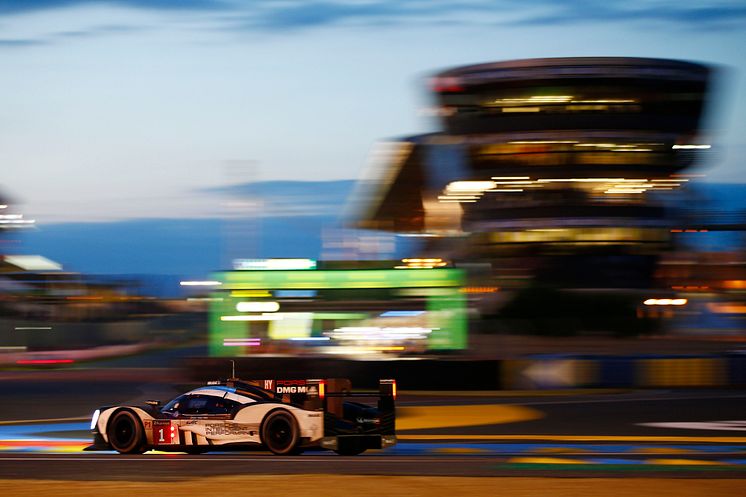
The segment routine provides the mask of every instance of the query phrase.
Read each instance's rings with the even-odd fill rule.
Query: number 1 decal
[[[153,445],[174,444],[178,444],[178,433],[177,426],[169,421],[171,420],[153,420],[152,432],[153,434]]]

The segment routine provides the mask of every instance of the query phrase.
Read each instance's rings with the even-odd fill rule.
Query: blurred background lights
[[[222,285],[222,282],[213,280],[186,280],[180,282],[181,287],[182,286],[218,286]]]
[[[657,299],[652,298],[650,299],[646,299],[643,303],[648,306],[652,306],[656,305],[661,306],[682,306],[687,304],[688,300],[684,298],[680,298],[668,299],[669,298]]]
[[[280,304],[277,302],[266,301],[268,302],[255,301],[257,302],[240,302],[236,304],[236,310],[240,312],[256,312],[260,313],[265,312],[277,312],[280,308]]]

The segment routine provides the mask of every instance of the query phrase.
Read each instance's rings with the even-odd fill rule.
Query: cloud
[[[48,43],[44,40],[38,39],[0,39],[0,49],[5,48],[20,48],[36,46],[42,45]]]
[[[726,2],[711,6],[689,5],[684,2],[650,2],[642,0],[627,2],[596,2],[584,0],[575,0],[559,1],[549,0],[543,3],[550,11],[529,15],[516,23],[520,25],[552,25],[575,24],[593,22],[638,22],[657,21],[697,29],[708,29],[715,25],[726,27],[742,26],[746,18],[746,6],[739,2]]]
[[[225,8],[228,4],[223,0],[1,0],[0,5],[0,14],[19,14],[79,6],[96,5],[116,5],[135,8],[157,10],[216,10]]]
[[[246,13],[246,27],[270,30],[292,30],[332,25],[349,21],[367,24],[393,24],[405,20],[414,21],[431,19],[450,11],[467,11],[473,8],[465,4],[412,2],[387,0],[367,3],[354,2],[300,2],[293,4],[275,4],[265,3],[263,11]]]
[[[15,14],[61,8],[87,3],[93,3],[83,0],[7,0],[0,3],[0,14]]]
[[[0,0],[0,19],[5,20],[4,25],[9,25],[21,15],[48,12],[53,14],[60,9],[79,7],[108,6],[128,7],[141,10],[198,12],[203,15],[205,11],[210,13],[223,11],[228,5],[225,0]],[[44,45],[48,45],[75,38],[88,38],[106,35],[144,31],[145,26],[139,26],[124,17],[121,24],[106,24],[85,26],[86,20],[85,16],[81,16],[80,23],[84,27],[78,27],[60,30],[35,33],[23,37],[0,39],[0,49],[21,48]]]
[[[443,25],[527,26],[545,26],[575,24],[624,22],[629,23],[661,22],[669,25],[704,30],[714,27],[733,28],[742,27],[746,18],[746,5],[736,0],[714,2],[707,6],[693,2],[666,0],[631,0],[624,2],[609,0],[602,2],[591,0],[545,0],[529,3],[519,0],[455,0],[434,2],[419,0],[375,0],[371,1],[293,0],[278,2],[265,0],[252,3],[250,8],[237,8],[223,20],[236,29],[247,31],[288,32],[346,24],[376,26],[400,24]]]
[[[1,0],[0,5],[0,16],[26,13],[79,6],[112,5],[152,11],[173,12],[199,12],[202,20],[209,22],[217,20],[219,30],[251,32],[293,32],[348,24],[369,26],[408,25],[544,26],[599,23],[642,23],[653,22],[699,30],[711,29],[715,27],[736,29],[743,28],[746,20],[746,7],[741,0],[711,0],[709,5],[687,0],[629,0],[624,2],[612,0],[538,0],[532,3],[521,0],[443,0],[435,2],[428,0],[253,0],[249,2],[238,0]]]
[[[107,34],[127,33],[139,31],[143,29],[133,26],[111,24],[107,25],[95,26],[84,29],[61,31],[50,34],[51,39],[72,38],[83,38]]]
[[[257,26],[272,29],[291,29],[326,25],[334,23],[344,19],[359,18],[372,19],[389,18],[395,16],[395,9],[389,5],[380,3],[376,4],[359,5],[310,2],[277,9],[269,9],[262,15],[253,17]]]
[[[0,49],[11,49],[42,46],[52,44],[67,39],[76,39],[94,37],[109,34],[127,33],[141,31],[144,29],[134,26],[116,25],[112,24],[110,25],[93,26],[89,28],[73,30],[58,31],[38,36],[34,38],[29,37],[25,38],[0,39]]]

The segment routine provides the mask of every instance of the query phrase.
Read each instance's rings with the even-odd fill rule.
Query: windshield
[[[166,404],[160,411],[164,413],[177,411],[188,395],[186,393],[175,398]]]

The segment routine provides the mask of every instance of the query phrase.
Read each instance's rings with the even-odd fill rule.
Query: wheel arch
[[[115,406],[107,409],[100,414],[98,425],[97,427],[99,432],[106,442],[110,444],[109,435],[108,437],[109,424],[119,411],[130,411],[138,420],[143,430],[143,435],[146,445],[148,442],[148,434],[145,430],[145,419],[155,419],[142,409],[134,406]]]

